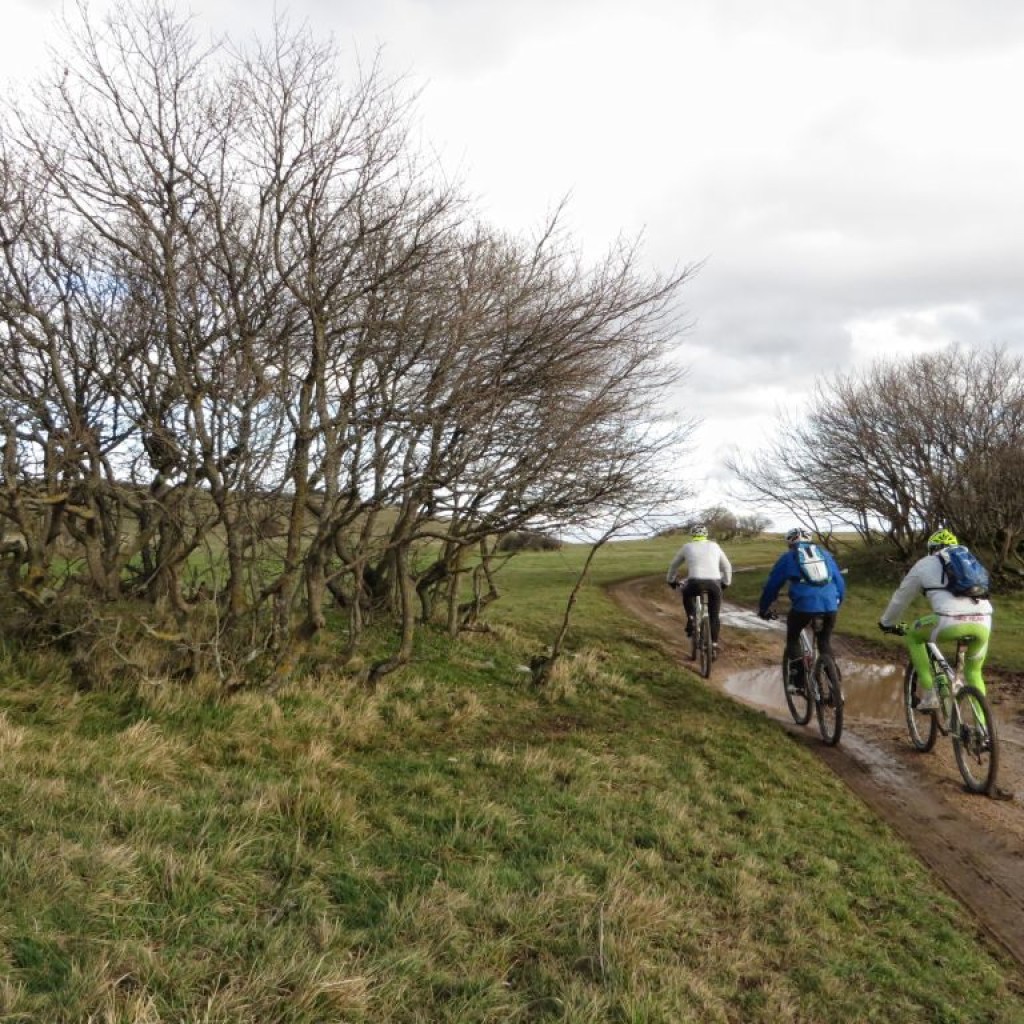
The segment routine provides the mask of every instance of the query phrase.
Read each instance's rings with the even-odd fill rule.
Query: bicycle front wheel
[[[904,698],[905,716],[912,745],[920,752],[930,752],[934,747],[938,732],[938,725],[935,713],[931,711],[918,711],[917,706],[920,695],[917,678],[917,674],[912,665],[908,665],[904,681]]]
[[[794,722],[799,725],[804,725],[808,723],[812,714],[813,706],[808,692],[806,677],[802,689],[793,685],[790,678],[788,659],[784,653],[782,661],[782,674],[783,688],[786,702]]]
[[[952,735],[953,748],[957,764],[966,786],[971,792],[988,794],[995,785],[999,760],[999,749],[995,721],[986,697],[981,691],[972,686],[963,686],[954,697],[955,707]]]
[[[815,669],[817,686],[816,712],[821,736],[826,745],[834,746],[838,744],[842,734],[844,715],[844,701],[841,683],[841,675],[838,665],[830,655],[821,655]]]

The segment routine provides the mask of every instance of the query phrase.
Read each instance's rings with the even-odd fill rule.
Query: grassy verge
[[[279,694],[239,694],[227,700],[165,686],[130,692],[75,693],[59,664],[3,652],[0,701],[0,1020],[38,1022],[460,1022],[1006,1022],[1024,1021],[1024,998],[1017,970],[978,942],[964,916],[902,845],[781,729],[719,696],[660,655],[639,624],[624,621],[597,584],[584,590],[572,634],[575,652],[543,693],[532,689],[522,663],[553,633],[582,554],[570,551],[524,557],[506,572],[493,632],[450,642],[425,631],[417,665],[368,691],[329,671]],[[664,570],[675,544],[661,541],[611,546],[595,564],[595,583]],[[768,564],[777,544],[747,552]]]

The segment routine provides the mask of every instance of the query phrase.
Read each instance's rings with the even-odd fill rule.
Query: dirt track
[[[902,715],[852,714],[849,704],[841,744],[833,749],[822,744],[813,717],[809,727],[795,727],[787,712],[741,696],[803,740],[853,791],[900,835],[964,905],[973,911],[982,930],[1024,966],[1024,699],[1020,680],[988,678],[988,688],[1000,726],[1001,760],[998,779],[1002,800],[969,795],[963,787],[947,740],[941,739],[932,754],[920,755],[911,748]],[[666,588],[662,577],[647,577],[616,585],[611,594],[625,610],[658,629],[668,653],[689,666],[689,648],[682,643],[682,613],[675,594]],[[722,654],[715,664],[711,683],[724,690],[736,678],[756,666],[773,673],[781,655],[781,634],[728,624],[723,609]],[[837,634],[833,645],[840,662],[855,655],[854,646]]]

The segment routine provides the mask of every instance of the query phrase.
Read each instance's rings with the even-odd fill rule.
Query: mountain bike
[[[693,619],[693,630],[691,638],[691,659],[697,662],[699,671],[702,677],[706,679],[710,678],[714,654],[711,633],[710,615],[705,591],[701,590],[695,595]]]
[[[816,715],[820,733],[825,745],[836,746],[841,738],[844,719],[844,701],[840,668],[832,655],[819,651],[818,637],[823,626],[823,616],[815,615],[800,633],[801,661],[803,668],[803,685],[793,681],[789,660],[784,651],[782,662],[783,689],[787,705],[795,723],[799,725],[807,725],[813,711]],[[778,618],[773,611],[769,618]]]
[[[939,733],[950,736],[956,762],[967,789],[975,793],[990,794],[995,786],[999,763],[999,747],[996,723],[986,696],[981,690],[964,682],[963,669],[965,654],[971,636],[956,637],[955,654],[951,665],[935,642],[929,641],[925,644],[931,666],[938,698],[938,707],[933,710],[919,709],[920,695],[917,674],[910,662],[906,668],[903,687],[905,716],[912,745],[920,752],[930,752],[934,747]],[[908,631],[905,623],[888,630],[902,637]]]
[[[711,632],[711,624],[707,592],[701,588],[695,595],[693,608],[690,657],[698,663],[698,670],[704,679],[710,678],[712,663],[715,658]],[[684,588],[687,581],[676,580],[672,585],[674,590]]]

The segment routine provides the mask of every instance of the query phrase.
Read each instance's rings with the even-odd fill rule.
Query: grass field
[[[716,694],[662,655],[641,624],[624,621],[601,588],[616,578],[664,572],[676,540],[612,544],[602,551],[576,609],[568,657],[545,691],[534,690],[524,665],[553,637],[584,553],[576,548],[515,559],[502,574],[503,598],[493,609],[493,629],[456,642],[423,630],[415,665],[366,690],[332,670],[326,645],[316,677],[283,691],[222,696],[160,685],[129,691],[76,693],[59,662],[2,650],[0,701],[0,1021],[182,1023],[432,1022],[902,1022],[1024,1022],[1024,980],[1016,967],[979,942],[971,923],[900,842],[781,728]],[[851,562],[850,592],[841,627],[871,637],[889,585],[860,582]],[[769,566],[782,548],[776,541],[729,546],[735,564]],[[1010,668],[1021,658],[1010,637],[1011,609],[992,656]],[[729,596],[754,600],[764,573],[739,573]]]

